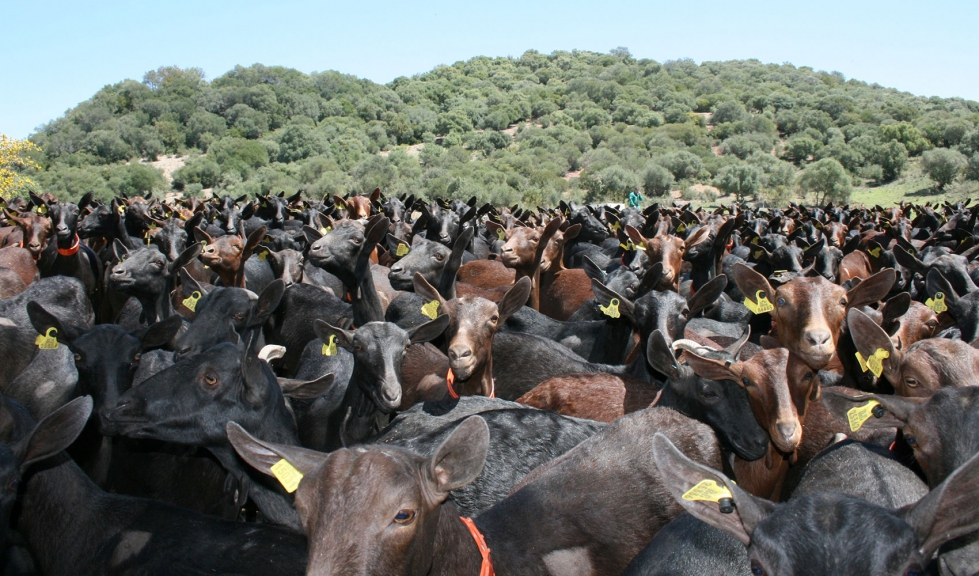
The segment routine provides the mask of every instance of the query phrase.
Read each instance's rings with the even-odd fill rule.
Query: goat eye
[[[495,315],[490,319],[493,324],[499,323],[498,322],[500,317]]]
[[[916,379],[912,378],[907,378],[905,381],[906,385],[913,388],[918,386],[918,382]]]
[[[907,436],[906,435],[905,440],[908,445],[913,447],[917,445],[917,442],[915,438],[911,436]]]
[[[778,298],[776,302],[777,306],[781,306],[785,305],[786,302],[784,298]]]
[[[811,379],[813,375],[813,373],[812,372],[808,372],[804,375],[804,379],[807,380]]]
[[[761,566],[756,560],[751,560],[751,574],[758,576],[763,576],[766,574],[765,570]]]
[[[139,362],[141,359],[141,353],[136,353],[133,357],[133,361],[135,362]]]
[[[412,523],[414,519],[416,514],[414,510],[403,509],[398,511],[398,512],[394,518],[394,522],[399,524],[406,525]]]
[[[9,484],[7,488],[8,493],[14,493],[18,491],[20,484],[20,479],[13,479]]]
[[[443,261],[444,259],[444,255],[440,253],[436,253],[435,255],[435,259],[439,261]]]
[[[204,381],[208,386],[212,387],[216,386],[217,382],[218,382],[216,377],[214,375],[210,374],[206,374],[204,377]]]
[[[848,302],[846,298],[842,298],[840,301],[840,305],[844,307],[848,306]]]
[[[235,319],[240,320],[241,320],[244,318],[244,314],[240,312],[234,315]]]
[[[77,363],[82,361],[82,357],[81,355],[76,353],[75,355],[74,353],[74,361]]]

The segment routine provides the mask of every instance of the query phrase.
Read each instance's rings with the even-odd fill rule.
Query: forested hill
[[[160,171],[136,160],[181,155],[186,164],[174,173],[172,188],[193,196],[205,189],[237,195],[302,190],[309,196],[366,192],[378,186],[388,193],[479,199],[499,204],[555,205],[560,198],[621,201],[628,190],[639,187],[654,197],[678,189],[700,201],[712,199],[710,186],[779,203],[806,189],[831,198],[848,196],[852,188],[897,179],[909,165],[923,166],[940,186],[958,178],[979,178],[979,103],[960,99],[924,98],[809,68],[747,61],[709,62],[636,60],[623,48],[607,54],[577,51],[546,54],[530,51],[517,58],[475,58],[383,85],[332,71],[308,75],[285,67],[241,66],[209,82],[198,69],[161,68],[146,74],[142,82],[129,79],[103,89],[31,137],[42,149],[42,172],[33,177],[41,190],[75,198],[92,189],[100,197],[171,189]],[[952,179],[941,181],[941,170],[943,162]]]

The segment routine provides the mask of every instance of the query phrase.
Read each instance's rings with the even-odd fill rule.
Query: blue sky
[[[628,47],[633,55],[662,61],[687,57],[699,61],[756,58],[764,62],[790,62],[924,95],[957,96],[979,100],[979,1],[824,1],[819,3],[752,1],[554,1],[438,2],[378,1],[317,2],[284,0],[274,2],[186,0],[126,2],[33,0],[3,3],[5,55],[0,59],[0,132],[23,138],[103,87],[128,78],[141,79],[145,72],[163,65],[204,68],[208,78],[216,78],[237,64],[283,65],[307,72],[332,69],[383,82],[475,56],[518,56],[528,49],[543,51],[579,49],[605,52],[619,46]]]

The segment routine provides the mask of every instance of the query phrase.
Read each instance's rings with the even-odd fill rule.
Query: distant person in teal
[[[635,191],[630,192],[628,199],[628,206],[634,208],[639,208],[643,197],[637,190],[633,190]]]

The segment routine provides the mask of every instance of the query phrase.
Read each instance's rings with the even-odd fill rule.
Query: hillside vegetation
[[[241,66],[209,82],[199,69],[164,68],[106,87],[29,138],[42,148],[33,156],[42,168],[33,178],[38,189],[73,199],[94,190],[97,197],[174,189],[190,196],[207,191],[237,195],[302,190],[309,196],[368,192],[379,185],[386,193],[409,193],[424,197],[472,197],[498,204],[554,205],[561,199],[621,201],[630,189],[641,188],[650,198],[678,190],[688,199],[711,202],[715,190],[772,204],[784,203],[804,192],[817,201],[970,193],[979,177],[979,103],[955,98],[924,98],[809,68],[747,61],[709,62],[635,60],[625,48],[607,54],[577,51],[546,54],[530,51],[517,58],[475,58],[384,85],[332,71],[307,74],[283,67]],[[187,155],[170,184],[161,171],[138,161],[164,155]]]

